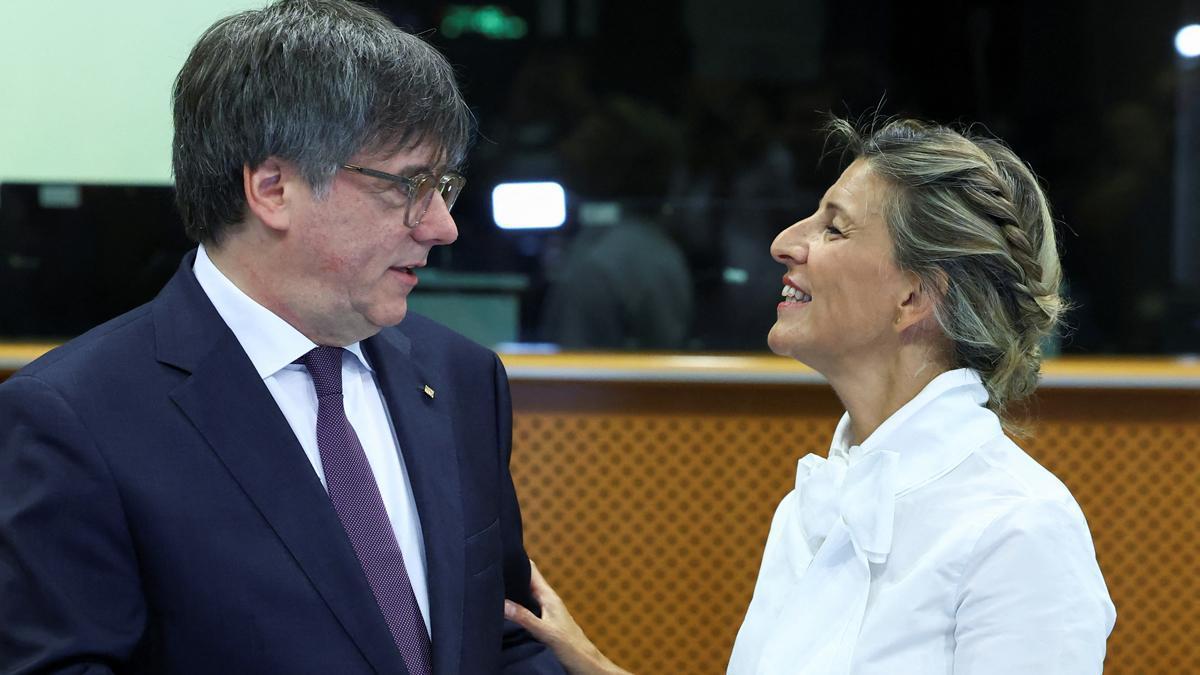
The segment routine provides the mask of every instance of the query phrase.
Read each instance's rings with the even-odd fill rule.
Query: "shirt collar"
[[[843,415],[835,432],[829,456],[844,455],[851,464],[863,455],[879,449],[900,453],[897,494],[903,493],[942,475],[955,467],[984,443],[1003,434],[998,417],[986,407],[988,395],[976,370],[963,368],[942,373],[927,384],[920,393],[885,420],[867,439],[857,446],[851,444],[851,429],[849,413]]]
[[[317,345],[280,317],[248,296],[217,268],[201,245],[198,249],[192,271],[201,287],[249,357],[260,377],[266,379],[288,366]],[[345,347],[363,368],[371,369],[363,353],[360,341]]]

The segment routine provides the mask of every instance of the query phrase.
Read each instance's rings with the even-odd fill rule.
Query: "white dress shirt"
[[[198,249],[193,269],[199,284],[236,337],[284,415],[322,484],[325,480],[316,438],[317,398],[312,379],[306,368],[292,362],[317,346],[284,320],[250,298],[217,269],[202,246]],[[407,572],[427,630],[430,626],[427,575],[421,527],[411,486],[397,439],[379,387],[359,342],[345,347],[342,368],[344,406],[346,414],[365,452],[402,554]]]
[[[827,459],[811,454],[799,461],[796,487],[779,505],[770,530],[754,595],[735,643],[728,670],[731,675],[818,674],[985,674],[1043,673],[1061,675],[1100,673],[1116,613],[1099,569],[1086,519],[1064,484],[1004,436],[998,418],[986,408],[987,394],[976,371],[962,369],[940,374],[921,393],[885,421],[861,446],[851,446],[849,416],[841,418]]]

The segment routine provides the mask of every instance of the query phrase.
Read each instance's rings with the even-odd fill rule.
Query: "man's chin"
[[[380,308],[365,317],[369,323],[375,327],[377,332],[382,329],[400,324],[408,314],[408,309],[406,300],[401,302],[392,304],[385,308]]]

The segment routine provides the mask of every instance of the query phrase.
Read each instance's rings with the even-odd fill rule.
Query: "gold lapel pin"
[[[435,396],[435,392],[433,388],[428,385],[425,385],[423,390],[425,394],[432,400]]]

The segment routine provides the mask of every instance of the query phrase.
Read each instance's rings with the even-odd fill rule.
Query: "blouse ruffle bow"
[[[880,426],[862,445],[849,445],[850,421],[847,414],[840,421],[827,459],[811,453],[798,461],[795,490],[782,500],[773,522],[753,599],[732,654],[728,671],[732,675],[841,675],[849,672],[871,592],[872,565],[885,565],[892,550],[896,499],[911,488],[954,467],[982,442],[1002,435],[997,417],[983,406],[988,398],[977,373],[964,369],[944,374]]]

